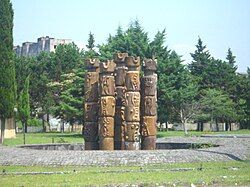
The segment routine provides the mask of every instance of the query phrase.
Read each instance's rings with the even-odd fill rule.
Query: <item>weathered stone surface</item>
[[[140,89],[140,82],[139,71],[130,71],[126,73],[126,77],[125,82],[126,90],[129,91],[139,91]]]
[[[105,62],[101,62],[100,65],[100,72],[103,73],[113,73],[115,69],[116,65],[116,63],[112,60],[108,60]]]
[[[127,69],[126,67],[116,67],[115,72],[115,84],[118,86],[124,86],[125,84],[125,80]]]
[[[139,122],[140,120],[140,107],[136,107],[126,106],[125,109],[125,120],[128,122]]]
[[[99,108],[98,103],[94,102],[85,102],[85,121],[90,122],[97,122],[98,120],[98,114]]]
[[[156,116],[144,116],[142,120],[141,128],[141,132],[142,136],[155,136],[156,134]]]
[[[0,146],[0,165],[4,166],[7,165],[17,166],[15,165],[28,166],[40,165],[43,166],[113,166],[127,165],[140,166],[156,164],[161,164],[191,162],[216,162],[238,160],[243,161],[249,159],[250,153],[250,140],[249,136],[244,138],[244,136],[240,137],[235,135],[238,138],[218,137],[211,137],[207,138],[201,137],[166,137],[158,139],[157,142],[176,143],[199,143],[214,144],[221,145],[218,147],[211,147],[207,149],[170,149],[151,151],[141,150],[131,151],[81,151],[37,150],[27,149],[10,146]],[[233,131],[230,136],[234,135]]]
[[[115,55],[114,53],[113,59],[114,57],[114,61],[118,64],[121,64],[125,62],[125,58],[128,57],[128,53],[116,53]]]
[[[154,96],[146,96],[142,99],[144,99],[142,110],[142,111],[145,117],[146,116],[156,116],[157,112],[157,106],[156,97]]]
[[[97,59],[89,59],[85,61],[85,65],[86,69],[95,69],[99,68],[100,61]]]
[[[115,83],[114,76],[108,75],[103,75],[101,76],[100,77],[100,92],[101,96],[114,96],[115,94]]]
[[[125,149],[128,150],[140,150],[140,142],[125,142]]]
[[[141,149],[144,150],[155,150],[156,148],[156,136],[148,136],[146,137],[142,137]]]
[[[140,57],[135,57],[129,56],[125,58],[126,65],[129,67],[139,67],[140,65]]]
[[[140,93],[138,92],[126,92],[125,97],[125,106],[136,107],[140,107]]]
[[[121,106],[125,104],[125,95],[126,91],[125,87],[121,86],[116,86],[116,104],[117,106]]]
[[[86,122],[84,123],[83,132],[83,136],[85,141],[90,142],[98,141],[98,123],[96,122]]]
[[[100,145],[100,150],[114,150],[114,138],[106,137],[105,138],[101,138],[100,140],[99,147]]]
[[[100,138],[109,137],[113,137],[114,135],[114,118],[112,117],[100,117],[99,120],[99,136]]]
[[[154,76],[144,76],[142,79],[142,90],[141,94],[145,96],[155,96],[156,94],[157,78]]]
[[[140,140],[140,126],[139,122],[128,122],[126,123],[125,132],[125,141],[128,142],[139,142]]]
[[[115,98],[111,96],[104,96],[106,97],[101,97],[100,104],[100,116],[108,116],[113,117],[115,114]]]

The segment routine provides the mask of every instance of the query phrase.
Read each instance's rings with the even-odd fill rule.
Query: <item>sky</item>
[[[14,45],[20,45],[25,41],[36,42],[38,37],[44,36],[48,36],[60,39],[72,39],[80,48],[87,44],[88,37],[90,30],[94,35],[96,44],[106,43],[109,34],[115,34],[119,24],[125,31],[133,20],[138,19],[145,31],[148,32],[149,38],[152,40],[157,32],[166,29],[167,36],[165,45],[174,50],[181,56],[185,63],[190,63],[192,59],[190,55],[196,48],[197,41],[199,36],[207,47],[213,57],[225,60],[228,48],[231,48],[237,60],[238,72],[245,72],[250,65],[250,0],[11,0],[13,5],[14,13],[14,28],[13,32],[14,38]]]

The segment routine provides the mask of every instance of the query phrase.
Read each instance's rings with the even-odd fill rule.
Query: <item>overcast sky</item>
[[[176,50],[178,54],[182,55],[186,64],[191,61],[190,53],[194,52],[198,37],[199,35],[213,56],[224,60],[229,46],[237,58],[238,72],[246,72],[247,66],[250,66],[250,0],[149,0],[12,0],[14,11],[14,45],[19,45],[26,41],[36,41],[38,37],[44,36],[48,36],[56,38],[71,39],[81,47],[87,43],[88,35],[90,31],[94,33],[96,44],[105,43],[109,34],[114,34],[119,24],[126,29],[131,21],[137,18],[143,27],[148,33],[151,40],[158,30],[162,30],[166,28],[167,37],[166,44],[170,49]]]

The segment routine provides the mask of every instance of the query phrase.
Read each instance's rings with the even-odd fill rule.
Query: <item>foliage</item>
[[[26,130],[28,121],[30,117],[30,111],[29,94],[29,76],[28,76],[25,81],[23,90],[21,91],[18,103],[18,117],[21,122],[22,122],[23,126],[23,131],[25,126],[25,132]]]
[[[0,144],[2,144],[4,140],[5,120],[14,116],[14,109],[16,96],[15,71],[13,60],[13,12],[12,5],[10,0],[1,0],[0,3],[0,111],[1,129]]]

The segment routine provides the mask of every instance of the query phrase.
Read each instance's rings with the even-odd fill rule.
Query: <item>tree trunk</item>
[[[26,125],[27,127],[26,123],[22,122],[23,130],[23,142],[24,146],[26,143],[25,130]]]
[[[43,117],[42,118],[42,122],[43,128],[43,132],[47,132],[46,131],[45,121]]]
[[[64,120],[62,123],[61,132],[64,133]]]
[[[73,124],[69,124],[71,125],[71,132],[75,131],[74,130],[73,126],[74,128]]]
[[[188,135],[188,132],[186,126],[186,121],[183,115],[183,110],[180,110],[180,113],[181,121],[183,125],[184,134],[187,135]]]
[[[1,133],[0,140],[0,144],[3,144],[4,140],[5,126],[6,119],[5,118],[1,118]]]
[[[48,112],[46,116],[47,117],[47,121],[49,128],[50,131],[50,124],[49,119],[50,121],[49,114]]]
[[[27,123],[24,123],[24,128],[25,126],[24,130],[25,128],[25,133],[27,133]]]

